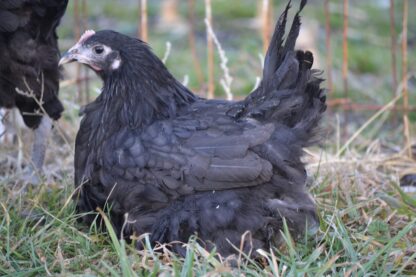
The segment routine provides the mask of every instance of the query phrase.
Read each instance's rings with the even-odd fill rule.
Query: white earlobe
[[[121,64],[121,60],[118,58],[114,60],[111,66],[112,69],[114,70],[119,68]]]

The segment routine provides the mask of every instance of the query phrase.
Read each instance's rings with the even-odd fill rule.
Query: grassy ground
[[[214,252],[208,253],[192,240],[187,245],[187,257],[179,258],[161,246],[157,252],[149,247],[142,251],[136,251],[134,247],[116,239],[111,230],[107,233],[102,233],[93,227],[89,228],[78,223],[71,197],[73,189],[71,176],[36,187],[24,187],[5,181],[0,185],[0,274],[14,276],[36,276],[57,275],[66,276],[76,274],[83,276],[133,276],[137,275],[190,276],[206,275],[211,276],[262,276],[266,275],[285,276],[398,276],[416,274],[416,199],[400,192],[397,172],[410,162],[399,155],[382,154],[378,143],[372,143],[364,156],[352,150],[338,157],[330,152],[322,152],[317,149],[308,151],[309,171],[311,176],[310,189],[317,200],[321,223],[320,230],[316,235],[293,240],[288,232],[283,230],[285,241],[279,248],[258,252],[264,258],[254,261],[243,255],[224,259]],[[142,239],[146,242],[147,236],[134,239]]]
[[[317,234],[295,240],[283,230],[285,242],[277,248],[258,253],[264,258],[255,261],[243,255],[227,258],[205,251],[192,240],[187,246],[187,257],[179,258],[163,247],[136,251],[132,245],[116,240],[111,231],[103,233],[93,227],[89,228],[78,223],[71,197],[73,190],[73,152],[74,138],[79,125],[76,85],[63,86],[61,93],[66,109],[63,119],[55,126],[53,137],[50,141],[45,169],[49,177],[39,186],[24,187],[16,179],[17,144],[0,145],[0,275],[19,276],[45,276],[49,275],[70,276],[132,276],[136,275],[189,276],[266,276],[389,276],[416,275],[416,196],[403,194],[398,187],[400,174],[415,165],[402,154],[403,137],[401,124],[392,124],[388,113],[383,113],[361,131],[357,132],[374,112],[350,113],[349,132],[345,138],[339,139],[344,114],[332,109],[323,125],[326,136],[322,148],[309,149],[305,158],[311,178],[310,189],[316,199],[322,227]],[[390,58],[387,10],[379,7],[375,1],[351,1],[355,16],[351,21],[350,66],[351,97],[358,102],[385,104],[391,100]],[[256,14],[253,1],[241,1],[241,5],[232,9],[222,1],[213,0],[214,28],[227,53],[231,73],[234,78],[232,89],[236,95],[244,95],[252,88],[262,68],[258,56],[261,48],[260,34],[247,23]],[[191,88],[201,88],[192,66],[186,35],[156,29],[158,1],[150,1],[150,43],[160,57],[164,54],[166,40],[172,41],[172,50],[166,64],[181,81],[188,74]],[[88,1],[89,26],[99,29],[111,27],[129,34],[136,34],[137,1],[123,1],[123,5],[115,6],[116,1],[104,0],[94,6],[95,1]],[[333,48],[335,96],[342,96],[340,72],[342,22],[337,1],[332,1]],[[313,1],[303,18],[315,18],[320,27],[317,38],[322,64],[326,61],[323,31],[322,1]],[[63,49],[68,48],[72,42],[72,0],[60,30]],[[204,24],[199,20],[197,26],[197,43],[202,65],[205,71]],[[415,37],[415,21],[409,21],[409,40]],[[416,56],[409,55],[409,70],[415,72]],[[197,14],[199,19],[203,18],[202,1],[198,1]],[[100,81],[92,80],[91,92],[100,87]],[[30,132],[23,131],[21,138],[30,142]],[[222,74],[217,60],[216,76],[218,80]],[[221,87],[217,83],[217,96],[224,96]],[[279,5],[274,7],[275,15],[282,9],[279,0]],[[396,25],[400,33],[400,17],[398,13]],[[181,14],[186,15],[186,6],[181,4]],[[409,43],[409,54],[414,50],[414,44]],[[410,83],[411,95],[414,95],[414,84]],[[26,159],[29,149],[24,149]],[[416,8],[411,0],[411,9]]]

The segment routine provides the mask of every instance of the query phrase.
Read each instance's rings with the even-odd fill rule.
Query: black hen
[[[76,45],[66,53],[60,63],[77,61],[88,65],[102,77],[104,84],[101,95],[84,109],[84,115],[76,140],[75,167],[75,184],[78,189],[77,206],[80,212],[92,212],[98,207],[109,207],[112,222],[119,235],[151,233],[152,242],[186,241],[195,233],[210,248],[215,245],[220,253],[225,255],[235,252],[230,244],[239,245],[243,233],[250,230],[253,247],[268,249],[271,243],[279,241],[279,233],[285,217],[290,229],[297,234],[305,232],[305,226],[316,229],[318,221],[314,201],[305,189],[306,171],[301,159],[303,147],[309,146],[314,140],[317,125],[326,107],[324,92],[320,87],[321,81],[311,69],[313,58],[311,52],[293,51],[300,26],[300,19],[297,13],[285,43],[283,39],[288,6],[278,22],[266,57],[262,85],[242,102],[199,99],[173,77],[161,62],[142,41],[111,31],[87,32]],[[86,222],[91,223],[95,216],[84,216]],[[177,252],[184,251],[179,247],[174,247]]]
[[[28,127],[39,130],[35,134],[35,141],[33,147],[32,160],[37,170],[42,167],[44,157],[46,138],[45,138],[51,127],[51,122],[46,118],[42,120],[41,109],[35,99],[18,93],[16,89],[28,93],[33,92],[34,96],[43,104],[43,108],[50,117],[55,120],[59,119],[63,110],[63,106],[58,98],[59,80],[59,72],[58,68],[59,56],[56,29],[66,9],[68,0],[1,0],[0,6],[0,107],[10,108],[17,107],[22,115],[25,123]]]

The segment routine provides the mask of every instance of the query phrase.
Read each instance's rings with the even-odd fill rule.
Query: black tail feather
[[[233,116],[238,117],[246,116],[255,118],[262,121],[284,124],[290,128],[294,128],[299,135],[302,146],[309,144],[322,115],[326,108],[325,97],[325,90],[319,87],[323,80],[318,77],[318,72],[312,68],[314,58],[311,52],[307,51],[295,51],[294,49],[301,25],[301,20],[300,13],[308,1],[302,0],[298,10],[295,15],[286,39],[284,39],[288,13],[291,5],[291,1],[289,1],[284,11],[278,20],[268,49],[265,58],[263,73],[263,79],[261,85],[243,101],[236,104],[230,112]]]
[[[282,52],[282,53],[286,53],[289,51],[293,51],[295,46],[296,41],[299,34],[300,28],[301,26],[300,13],[305,5],[307,0],[303,0],[300,5],[300,7],[294,18],[288,35],[286,39],[285,46]]]
[[[298,37],[301,25],[300,14],[307,2],[307,0],[302,0],[299,9],[296,14],[294,18],[289,32],[284,45],[282,49],[283,39],[285,32],[288,12],[291,7],[291,1],[288,2],[284,11],[277,22],[275,28],[269,47],[267,51],[264,64],[263,75],[263,90],[267,91],[268,90],[273,89],[270,82],[274,73],[279,67],[282,63],[287,53],[294,50],[297,38]]]
[[[263,75],[264,88],[269,87],[268,81],[271,80],[273,75],[281,61],[282,58],[280,54],[281,50],[281,46],[283,42],[283,37],[284,37],[287,19],[288,12],[291,6],[291,1],[289,1],[284,11],[277,21],[273,35],[271,39],[271,42],[266,53],[264,64]]]

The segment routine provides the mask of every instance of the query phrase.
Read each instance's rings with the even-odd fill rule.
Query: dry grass
[[[48,151],[46,169],[48,178],[40,187],[24,186],[19,182],[13,165],[18,151],[13,143],[1,146],[0,181],[0,273],[13,276],[70,274],[129,276],[153,274],[190,276],[197,275],[221,276],[242,275],[262,276],[267,275],[283,276],[306,275],[310,276],[329,275],[359,276],[370,274],[378,276],[394,274],[416,274],[416,202],[415,198],[401,192],[398,186],[400,174],[407,169],[414,167],[414,163],[393,144],[388,144],[380,140],[366,138],[361,130],[345,148],[336,140],[336,131],[326,139],[327,147],[307,150],[308,173],[311,177],[310,188],[316,199],[321,219],[321,226],[318,234],[294,241],[284,229],[285,244],[270,251],[259,251],[263,259],[255,261],[243,255],[231,258],[220,257],[216,252],[208,253],[192,239],[186,246],[188,255],[184,258],[178,257],[162,246],[139,251],[114,237],[111,228],[107,234],[102,234],[94,225],[90,228],[77,223],[71,196],[73,192],[72,178],[73,142],[78,125],[77,106],[70,99],[66,99],[66,114],[56,127]],[[25,130],[22,137],[29,137],[30,131]],[[150,245],[145,236],[138,238]],[[328,132],[337,128],[327,127]]]

